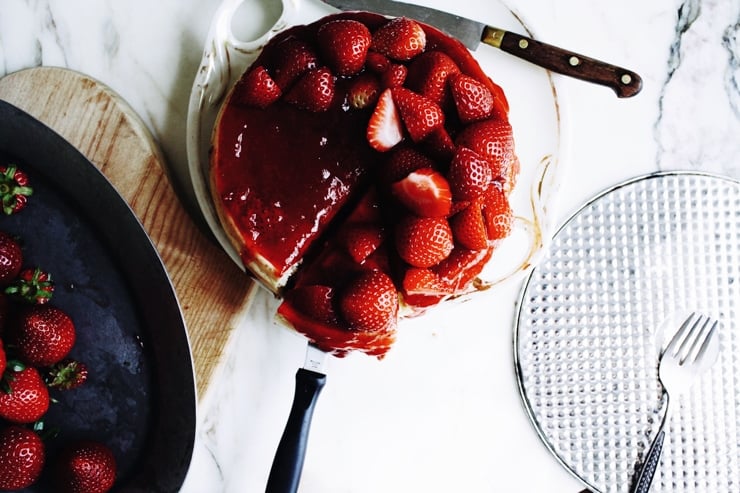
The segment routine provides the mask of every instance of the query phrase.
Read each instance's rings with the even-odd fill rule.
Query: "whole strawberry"
[[[47,412],[50,402],[48,390],[38,370],[33,367],[25,367],[19,370],[8,368],[4,375],[0,391],[0,417],[10,422],[22,424],[36,422]]]
[[[115,481],[117,467],[114,455],[106,445],[93,441],[80,441],[67,446],[61,453],[55,465],[55,483],[61,493],[105,493],[111,489]]]
[[[66,357],[76,341],[76,331],[73,322],[67,313],[61,309],[50,305],[32,305],[21,308],[9,323],[6,336],[7,342],[15,346],[18,356],[29,365],[41,367],[54,365]]]
[[[62,390],[68,390],[76,388],[86,382],[88,375],[88,367],[83,363],[71,358],[66,358],[46,370],[45,377],[45,381],[50,388],[56,388]]]
[[[0,200],[2,203],[2,209],[5,214],[10,215],[20,211],[25,207],[29,196],[33,193],[32,188],[28,186],[28,178],[26,174],[13,165],[2,165],[0,168]]]
[[[0,286],[7,285],[13,281],[19,273],[22,267],[23,259],[22,251],[20,245],[17,240],[7,233],[0,231]]]
[[[375,331],[386,330],[395,326],[398,309],[398,300],[397,291],[392,281],[388,275],[378,270],[365,272],[351,282],[345,289],[341,296],[340,303],[341,313],[354,330],[363,331]]]
[[[52,297],[54,290],[54,284],[50,274],[37,267],[22,269],[19,273],[16,279],[11,285],[6,288],[5,293],[21,299],[26,302],[33,304],[47,304]]]
[[[0,491],[13,491],[25,488],[33,484],[38,478],[43,468],[45,460],[45,449],[42,441],[38,434],[31,430],[17,425],[10,425],[0,431]]]

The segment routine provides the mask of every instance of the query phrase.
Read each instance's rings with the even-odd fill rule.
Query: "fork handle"
[[[640,470],[639,476],[634,488],[633,493],[648,493],[658,465],[663,446],[665,435],[664,429],[660,431],[652,443],[647,456]]]

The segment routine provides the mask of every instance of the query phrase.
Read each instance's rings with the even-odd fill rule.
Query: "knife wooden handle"
[[[282,436],[275,455],[265,491],[267,493],[295,493],[298,489],[304,461],[313,411],[319,395],[325,383],[326,375],[301,368],[296,372],[296,384],[293,404]]]
[[[482,42],[500,49],[508,53],[560,74],[612,88],[620,98],[633,96],[640,92],[642,85],[642,80],[639,75],[632,71],[550,45],[515,33],[488,26],[483,31]]]

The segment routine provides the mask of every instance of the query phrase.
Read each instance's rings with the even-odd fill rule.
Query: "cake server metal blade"
[[[297,371],[295,392],[293,402],[289,416],[275,455],[266,487],[266,493],[295,493],[298,489],[307,447],[310,428],[314,409],[319,395],[326,381],[326,371],[328,364],[329,354],[323,351],[313,344],[309,342],[307,349],[304,366]]]
[[[566,76],[611,88],[620,98],[633,96],[640,92],[642,85],[642,78],[633,71],[591,58],[508,31],[456,15],[427,7],[390,0],[322,0],[326,3],[344,11],[368,11],[396,17],[408,17],[436,27],[459,40],[470,50],[476,50],[481,42],[489,45],[534,64]]]

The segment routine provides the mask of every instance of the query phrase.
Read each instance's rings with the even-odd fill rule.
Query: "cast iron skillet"
[[[78,337],[71,355],[87,363],[91,374],[84,386],[67,392],[51,391],[56,400],[45,418],[46,427],[59,429],[58,437],[47,441],[47,463],[51,462],[63,442],[76,438],[93,438],[108,444],[116,455],[119,473],[115,492],[176,492],[181,487],[190,463],[194,443],[196,395],[191,355],[185,325],[173,287],[157,251],[133,212],[101,172],[71,145],[46,126],[10,104],[0,101],[0,162],[13,162],[27,172],[34,191],[26,208],[17,215],[0,217],[0,228],[21,238],[25,265],[41,267],[51,272],[56,288],[51,302],[67,311],[75,322]],[[46,476],[24,492],[37,493],[54,490],[52,481]]]

